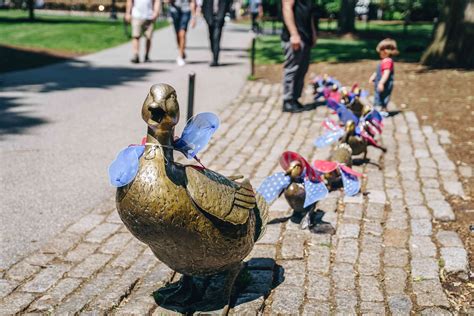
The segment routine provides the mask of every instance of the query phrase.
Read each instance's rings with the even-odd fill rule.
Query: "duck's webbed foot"
[[[205,277],[197,277],[183,276],[180,281],[169,285],[154,292],[155,302],[163,308],[176,311],[180,313],[192,313],[198,311],[214,311],[223,309],[222,315],[227,315],[231,305],[233,296],[233,290],[236,279],[242,267],[242,263],[237,263],[231,267],[225,272]]]
[[[171,284],[158,290],[153,293],[154,298],[157,304],[166,308],[175,310],[183,313],[186,312],[193,312],[192,307],[196,301],[200,301],[202,294],[196,287],[191,276],[185,276],[184,274],[180,281]]]
[[[290,218],[291,222],[298,224],[301,224],[303,219],[306,215],[308,213],[308,209],[305,209],[301,210],[297,210],[299,211],[294,210]],[[304,229],[303,227],[302,229]]]
[[[194,307],[196,311],[213,311],[222,310],[221,315],[227,315],[230,309],[233,298],[234,288],[235,282],[241,270],[242,263],[236,263],[229,268],[226,272],[215,275],[209,278],[204,294],[200,302],[197,302]]]
[[[335,229],[334,228],[330,223],[323,220],[322,219],[325,214],[326,213],[320,210],[316,210],[318,211],[310,211],[305,217],[302,222],[302,228],[304,227],[310,230],[310,232],[317,234],[331,234],[331,235],[335,233]]]

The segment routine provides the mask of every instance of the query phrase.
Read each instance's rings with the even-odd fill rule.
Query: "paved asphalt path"
[[[121,148],[131,143],[138,143],[145,134],[145,126],[140,116],[141,105],[151,85],[160,82],[168,83],[176,88],[181,106],[182,119],[178,129],[179,134],[185,122],[188,74],[193,70],[196,74],[195,112],[214,111],[224,108],[239,92],[249,71],[248,55],[246,49],[250,46],[251,35],[245,27],[227,24],[223,36],[222,67],[212,68],[208,66],[211,56],[208,46],[207,29],[202,19],[194,29],[190,30],[188,38],[188,65],[177,68],[175,61],[177,54],[174,32],[171,27],[154,32],[153,63],[134,65],[130,63],[131,47],[129,43],[68,62],[26,71],[0,75],[0,271],[11,264],[39,247],[67,225],[73,222],[106,199],[112,196],[114,189],[108,185],[107,167]]]

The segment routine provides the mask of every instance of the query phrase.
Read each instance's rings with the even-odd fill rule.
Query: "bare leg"
[[[181,57],[184,58],[185,54],[186,38],[186,31],[184,30],[180,30],[178,33],[178,42],[179,52]]]
[[[146,39],[146,48],[145,55],[147,59],[149,57],[149,53],[151,48],[151,39]]]
[[[132,41],[132,49],[134,56],[138,55],[139,53],[139,38],[133,38]]]
[[[176,35],[177,46],[179,50],[180,45],[179,32],[177,32]]]

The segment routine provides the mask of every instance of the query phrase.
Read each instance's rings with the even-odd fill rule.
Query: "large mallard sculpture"
[[[180,150],[189,158],[193,158],[202,144],[193,143],[193,137],[184,137],[175,140],[174,130],[179,118],[179,107],[175,90],[167,84],[158,84],[152,86],[143,104],[142,116],[148,127],[146,141],[142,151],[138,151],[138,161],[136,174],[131,182],[125,185],[118,187],[116,197],[117,210],[123,222],[134,236],[148,245],[158,259],[183,276],[179,284],[155,295],[158,304],[169,306],[182,306],[181,310],[192,312],[195,307],[192,303],[199,299],[193,291],[192,276],[207,276],[222,272],[227,272],[224,288],[219,290],[213,297],[212,301],[218,302],[223,300],[227,303],[223,312],[228,310],[233,286],[243,260],[251,251],[255,243],[263,234],[267,219],[268,207],[263,198],[256,194],[248,180],[235,181],[238,177],[226,177],[202,166],[186,165],[175,162],[173,154],[175,150]],[[198,132],[207,128],[196,123],[194,127]]]

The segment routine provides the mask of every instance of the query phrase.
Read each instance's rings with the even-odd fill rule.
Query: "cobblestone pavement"
[[[325,212],[324,218],[336,228],[336,235],[320,235],[300,230],[298,225],[288,221],[276,221],[268,226],[266,234],[255,247],[249,258],[261,258],[251,260],[248,265],[252,281],[240,294],[231,314],[254,314],[262,311],[266,314],[387,314],[402,315],[415,311],[424,314],[450,314],[453,310],[440,282],[440,268],[449,273],[469,274],[467,254],[462,242],[456,232],[437,229],[437,222],[454,220],[455,216],[446,198],[450,194],[463,194],[455,165],[449,160],[440,142],[440,135],[429,126],[421,126],[413,112],[405,112],[385,121],[385,128],[382,140],[388,151],[385,155],[375,149],[368,151],[371,161],[379,164],[381,169],[372,163],[354,168],[367,174],[363,182],[364,195],[348,198],[335,191],[317,207]],[[59,234],[42,249],[0,272],[0,315],[21,312],[85,313],[148,314],[159,315],[171,312],[156,306],[150,293],[179,277],[157,260],[147,248],[131,236],[120,221],[111,198]],[[279,170],[278,157],[285,150],[297,151],[311,160],[328,158],[329,150],[317,150],[311,143],[321,132],[321,123],[328,113],[325,108],[299,114],[281,113],[280,86],[255,82],[246,84],[241,95],[221,114],[222,126],[201,159],[208,167],[227,175],[238,174],[249,175],[255,187],[268,175]],[[291,213],[285,200],[280,199],[271,206],[271,219],[283,218]]]

